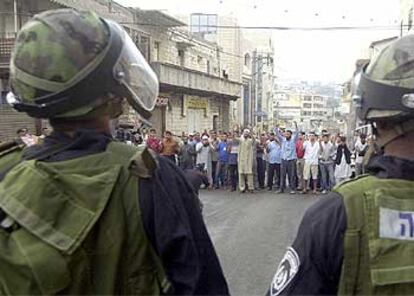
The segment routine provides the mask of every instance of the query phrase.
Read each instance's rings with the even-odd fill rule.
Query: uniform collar
[[[392,156],[386,156],[382,155],[376,157],[371,160],[368,166],[368,170],[378,177],[380,178],[395,179],[400,179],[414,181],[414,161],[412,161]]]
[[[24,159],[32,159],[34,158],[39,159],[37,156],[41,155],[40,159],[50,161],[61,161],[80,157],[91,154],[99,153],[105,151],[108,144],[113,138],[109,135],[94,130],[86,129],[78,129],[73,138],[64,133],[55,131],[49,136],[45,138],[44,143],[41,145],[32,146],[26,149],[23,156]],[[60,151],[57,153],[53,153],[53,155],[48,155],[50,151]]]

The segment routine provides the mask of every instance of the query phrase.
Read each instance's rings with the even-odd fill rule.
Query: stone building
[[[43,125],[47,125],[46,121],[35,120],[27,116],[23,113],[17,113],[7,104],[5,97],[8,91],[9,67],[9,62],[16,35],[19,30],[32,16],[45,10],[63,8],[74,8],[82,10],[91,10],[106,18],[112,19],[122,24],[131,36],[144,55],[148,55],[149,49],[149,35],[137,27],[134,23],[134,15],[131,10],[124,7],[111,1],[90,0],[3,0],[0,3],[0,12],[2,16],[0,19],[0,91],[1,95],[0,104],[0,141],[5,140],[9,140],[16,136],[16,129],[24,127],[28,128],[32,133],[39,134]],[[137,122],[136,114],[132,112],[124,116],[124,120]]]
[[[186,24],[159,11],[148,11],[136,9],[136,23],[146,23],[145,30],[151,35],[151,53],[150,57],[151,65],[159,77],[160,83],[160,96],[159,101],[151,119],[155,127],[161,131],[170,130],[176,134],[206,130],[229,130],[230,126],[229,115],[229,109],[230,101],[239,99],[241,84],[230,79],[222,64],[222,51],[216,43],[207,41],[193,34],[182,28]]]
[[[0,3],[0,86],[0,141],[10,140],[16,136],[17,129],[22,128],[28,128],[31,133],[39,133],[41,129],[41,121],[32,119],[24,114],[15,112],[6,102],[6,96],[9,90],[9,63],[16,36],[16,34],[23,24],[35,14],[41,11],[53,8],[58,8],[60,6],[47,0],[30,1],[28,0],[2,0]]]
[[[7,93],[9,60],[16,33],[27,20],[35,14],[48,9],[68,7],[83,10],[91,10],[103,17],[117,21],[123,26],[158,75],[160,82],[160,94],[151,120],[153,124],[160,132],[170,130],[177,134],[208,129],[229,130],[229,107],[230,101],[239,99],[241,84],[236,81],[232,81],[223,66],[220,48],[214,43],[195,37],[185,30],[179,29],[186,24],[159,11],[146,11],[123,7],[114,1],[102,0],[2,0],[0,4],[0,11],[5,17],[0,18],[0,90],[2,94],[0,104],[0,140],[9,139],[15,135],[14,129],[25,126],[34,131],[40,132],[42,122],[33,120],[22,114],[14,112],[5,102],[5,94]],[[140,125],[140,118],[131,108],[120,120],[136,126]]]

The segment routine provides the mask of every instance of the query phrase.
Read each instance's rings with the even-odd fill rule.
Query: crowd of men
[[[163,138],[158,137],[156,129],[151,129],[143,137],[143,144],[155,152],[169,159],[181,167],[184,171],[195,170],[203,172],[208,181],[204,183],[207,187],[217,189],[223,188],[233,192],[238,189],[243,193],[266,189],[280,193],[288,192],[292,194],[312,192],[314,194],[321,193],[326,194],[338,183],[365,172],[364,156],[368,153],[369,147],[373,147],[372,138],[363,134],[359,135],[354,148],[349,150],[346,137],[339,134],[331,135],[325,129],[318,135],[314,132],[303,133],[297,129],[293,130],[276,127],[273,131],[254,134],[247,128],[241,133],[237,131],[225,132],[205,131],[201,133],[197,132],[175,136],[170,131],[166,131]]]
[[[163,137],[159,137],[155,129],[139,131],[131,128],[117,128],[114,138],[132,145],[144,145],[156,153],[169,159],[178,165],[186,172],[202,172],[205,177],[199,185],[213,189],[225,188],[235,192],[238,188],[243,193],[266,189],[279,193],[283,193],[288,190],[292,195],[298,192],[305,194],[310,191],[314,194],[321,193],[326,194],[337,184],[352,177],[364,174],[366,170],[365,154],[375,153],[375,144],[372,137],[364,134],[358,135],[353,149],[348,148],[346,137],[339,134],[331,135],[324,129],[319,136],[314,132],[305,133],[297,129],[293,131],[277,127],[271,132],[264,132],[256,135],[246,128],[242,133],[235,131],[231,132],[213,131],[196,132],[177,136],[169,131],[165,132]],[[27,128],[22,128],[17,131],[17,140],[28,146],[37,144],[50,133],[49,128],[44,127],[41,136],[33,136]]]

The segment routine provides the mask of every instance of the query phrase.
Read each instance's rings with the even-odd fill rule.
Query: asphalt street
[[[199,193],[204,206],[204,217],[211,237],[213,241],[229,285],[232,295],[264,295],[269,287],[271,280],[286,249],[292,242],[295,236],[297,228],[306,209],[322,196],[308,195],[301,195],[277,194],[273,192],[263,191],[253,194],[232,193],[222,190],[211,191],[203,190]]]

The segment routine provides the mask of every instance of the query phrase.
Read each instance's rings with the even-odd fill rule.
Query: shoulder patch
[[[279,295],[283,291],[296,275],[299,269],[300,265],[300,260],[298,254],[292,247],[288,247],[287,251],[279,265],[276,273],[271,284],[270,291],[270,295],[273,296]]]
[[[414,212],[410,211],[402,211],[380,207],[379,231],[380,237],[390,239],[414,241]]]
[[[144,178],[150,178],[157,167],[157,165],[156,158],[154,157],[149,149],[145,148],[145,149],[141,150],[135,154],[132,160],[130,165],[130,169],[133,173],[139,177]]]

